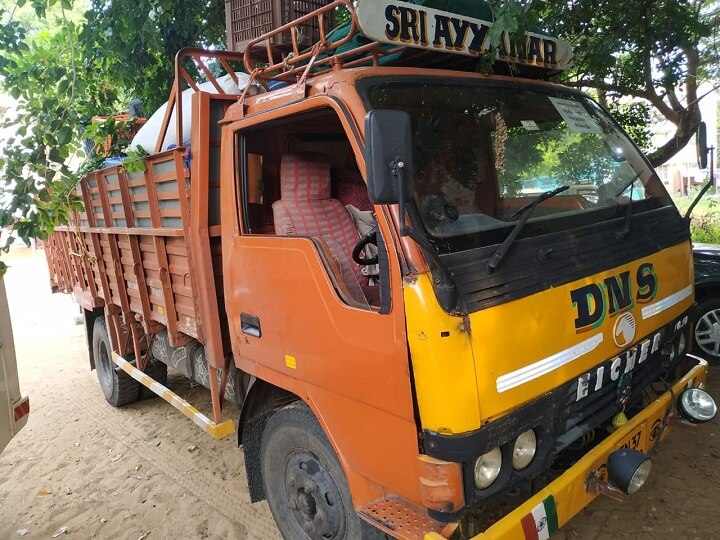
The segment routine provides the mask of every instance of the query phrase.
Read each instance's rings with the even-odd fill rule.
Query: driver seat
[[[360,266],[352,260],[352,252],[360,237],[349,213],[338,200],[331,198],[330,163],[323,154],[306,152],[304,153],[286,153],[281,156],[280,185],[280,199],[272,204],[274,222],[276,234],[288,236],[310,236],[319,238],[325,243],[340,269],[342,275],[337,277],[344,281],[350,291],[361,292],[357,285],[361,288],[367,284],[367,277],[363,275]]]

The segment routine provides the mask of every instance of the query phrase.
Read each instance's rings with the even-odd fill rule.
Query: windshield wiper
[[[632,199],[635,181],[637,180],[644,171],[639,172],[615,195],[618,197],[630,186],[630,192],[627,210],[626,209],[625,221],[623,229],[616,231],[616,239],[623,240],[629,236],[630,232],[632,209]]]
[[[535,199],[522,207],[511,216],[511,220],[525,211],[523,216],[507,237],[495,251],[486,264],[485,269],[488,274],[492,274],[499,265],[538,205],[544,201],[569,189],[570,186],[565,185],[542,193]]]
[[[628,187],[633,186],[635,182],[645,171],[643,170],[638,173],[629,181],[615,194],[615,197],[619,197],[624,191],[628,189]]]

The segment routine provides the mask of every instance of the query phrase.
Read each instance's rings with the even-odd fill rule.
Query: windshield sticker
[[[596,121],[588,112],[581,103],[572,100],[552,97],[549,97],[550,100],[565,121],[569,129],[574,132],[602,134],[603,131]]]
[[[521,120],[521,123],[524,129],[528,131],[539,131],[540,129],[535,121],[531,120]]]

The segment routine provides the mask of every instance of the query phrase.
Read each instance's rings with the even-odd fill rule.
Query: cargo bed
[[[142,372],[149,357],[155,335],[166,330],[168,346],[175,348],[196,342],[203,346],[216,423],[221,421],[219,396],[223,395],[232,356],[225,329],[220,230],[220,121],[228,107],[238,99],[238,95],[217,94],[200,91],[182,66],[188,58],[198,65],[209,55],[228,69],[230,60],[239,61],[238,54],[187,49],[177,54],[175,83],[156,150],[160,146],[171,120],[170,111],[175,111],[177,133],[182,133],[181,93],[183,80],[196,90],[192,97],[192,140],[189,148],[179,147],[155,153],[145,159],[146,171],[129,173],[120,165],[92,172],[79,181],[77,192],[84,204],[84,210],[72,216],[67,226],[58,227],[45,244],[52,291],[71,293],[85,311],[89,329],[92,317],[104,315],[114,353],[122,359],[132,358],[134,366]],[[208,69],[201,69],[213,80]]]

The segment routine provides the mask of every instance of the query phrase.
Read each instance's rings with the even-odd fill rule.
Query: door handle
[[[241,313],[241,331],[245,334],[255,337],[260,338],[261,336],[261,329],[260,320],[258,316],[245,313]]]

